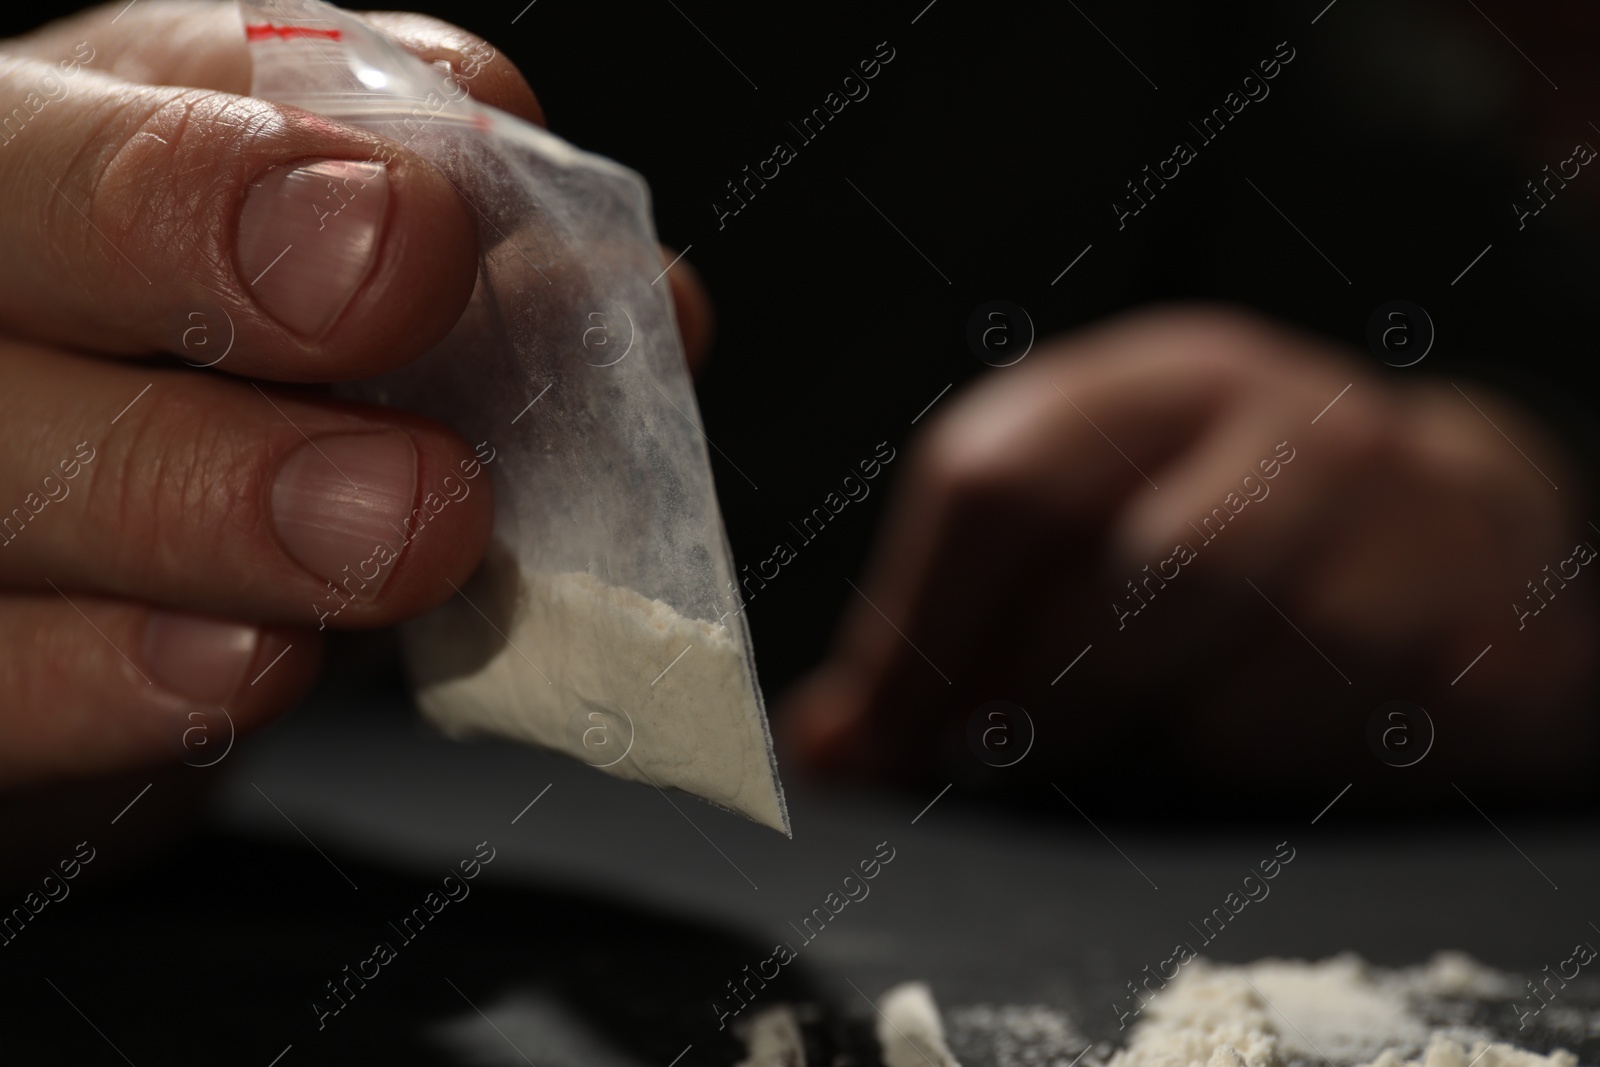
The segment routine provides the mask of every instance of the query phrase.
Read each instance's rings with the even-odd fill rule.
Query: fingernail
[[[256,652],[259,631],[253,626],[192,614],[163,611],[151,613],[146,627],[143,648],[143,659],[154,681],[173,692],[197,701],[219,702],[228,698],[237,687]]]
[[[293,167],[283,166],[270,171],[249,189],[239,220],[237,254],[241,275],[259,304],[283,325],[302,336],[317,337],[326,332],[346,307],[370,271],[376,255],[387,204],[387,175],[383,166],[367,162],[324,160]]]
[[[271,494],[271,512],[278,537],[290,555],[318,578],[338,583],[352,595],[370,596],[380,589],[394,569],[394,561],[404,544],[403,524],[413,509],[417,480],[417,453],[410,436],[394,432],[324,436],[301,445],[286,458],[276,475]]]

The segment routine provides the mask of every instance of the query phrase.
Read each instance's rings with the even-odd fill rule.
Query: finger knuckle
[[[914,478],[931,487],[934,497],[950,509],[959,512],[996,508],[1028,495],[1028,473],[1018,448],[1012,423],[992,421],[988,411],[964,412],[968,417],[937,422],[913,456]]]
[[[1397,412],[1381,396],[1367,402],[1354,404],[1337,419],[1329,419],[1326,435],[1318,435],[1317,448],[1327,447],[1330,457],[1338,469],[1356,475],[1383,469],[1385,462],[1396,457],[1401,445],[1401,430]]]
[[[90,511],[102,526],[102,543],[113,545],[121,573],[180,573],[202,559],[223,557],[228,541],[250,536],[259,523],[263,476],[260,457],[269,453],[264,443],[250,450],[235,430],[238,419],[213,397],[176,383],[166,383],[165,393],[126,414],[117,440],[106,442],[106,458],[91,486]]]
[[[260,124],[249,105],[223,94],[196,89],[175,93],[132,92],[114,104],[94,140],[100,144],[96,157],[75,180],[83,187],[83,214],[114,248],[157,253],[170,252],[174,244],[187,256],[218,257],[221,215],[234,200],[227,193],[244,185],[250,156],[237,150]]]
[[[1145,332],[1138,339],[1138,348],[1147,353],[1153,364],[1168,365],[1195,381],[1225,384],[1258,373],[1274,341],[1272,330],[1260,320],[1239,310],[1215,305],[1166,307],[1150,314],[1138,326]]]

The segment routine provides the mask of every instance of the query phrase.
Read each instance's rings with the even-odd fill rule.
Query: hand
[[[406,413],[334,401],[312,388],[260,387],[247,379],[316,384],[375,375],[419,357],[451,329],[473,288],[478,251],[469,212],[440,173],[411,153],[373,134],[247,97],[250,61],[233,4],[149,3],[103,7],[0,45],[0,99],[24,102],[0,124],[0,423],[0,783],[87,773],[173,756],[185,729],[222,707],[243,731],[291,705],[313,681],[324,627],[379,627],[428,610],[470,576],[486,544],[493,516],[487,478],[471,479],[482,451],[437,424]],[[423,59],[446,63],[477,98],[537,122],[543,115],[522,75],[481,40],[419,15],[374,15],[373,20]],[[703,350],[710,313],[682,264],[670,274],[691,350]],[[310,206],[333,181],[352,193],[336,215],[321,218]],[[417,532],[413,509],[430,492],[450,496],[448,508]],[[166,351],[214,368],[200,372],[149,355]]]
[[[1583,520],[1584,485],[1544,429],[1482,385],[1380,376],[1330,345],[1238,313],[1192,308],[1139,313],[1054,344],[961,395],[920,437],[870,566],[825,663],[779,710],[784,739],[815,768],[903,774],[977,762],[962,738],[973,709],[996,697],[1022,704],[1038,726],[1042,747],[1120,773],[1160,749],[1193,768],[1230,768],[1239,786],[1303,780],[1307,769],[1378,764],[1362,740],[1369,713],[1393,698],[1429,707],[1444,752],[1431,766],[1508,781],[1550,779],[1591,751],[1597,575],[1572,575],[1575,543],[1600,541]],[[1537,607],[1527,588],[1559,567],[1570,576],[1538,617],[1520,616],[1511,603]]]

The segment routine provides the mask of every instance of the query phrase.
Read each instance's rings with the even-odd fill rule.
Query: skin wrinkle
[[[116,426],[103,438],[104,444],[90,440],[97,452],[96,459],[85,471],[91,479],[81,487],[85,494],[83,512],[93,526],[124,531],[143,530],[143,526],[134,526],[130,519],[139,491],[137,458],[147,456],[151,450],[145,441],[161,442],[160,430],[152,430],[152,413],[160,411],[160,404],[141,403],[124,413]],[[163,463],[163,449],[156,446],[154,462],[158,472]],[[124,558],[116,561],[113,572],[121,575],[129,562]],[[126,544],[126,538],[111,536],[110,544],[120,546]],[[157,381],[152,393],[163,383]]]
[[[193,556],[195,546],[187,545],[178,525],[160,522],[163,512],[208,517],[215,511],[208,505],[213,495],[202,456],[210,455],[220,465],[226,465],[234,458],[218,455],[216,427],[212,419],[191,417],[191,405],[166,399],[152,406],[141,426],[140,441],[127,451],[130,458],[156,453],[153,458],[139,463],[133,491],[124,495],[125,510],[129,501],[136,502],[142,513],[133,529],[152,531],[144,552],[133,553],[129,562],[138,567],[138,560],[153,557],[161,569],[172,569]],[[157,441],[173,439],[174,424],[183,427],[182,448],[158,448],[146,443],[145,437]],[[208,556],[220,538],[206,540]],[[217,526],[205,525],[221,533]]]
[[[114,153],[116,142],[108,144],[107,130],[119,121],[125,121],[125,112],[131,100],[149,96],[151,92],[90,69],[81,69],[75,77],[96,78],[114,83],[122,89],[121,99],[100,101],[102,112],[91,125],[77,133],[73,139],[76,146],[53,177],[65,192],[87,193],[92,190],[75,186],[71,189],[61,183],[68,181],[69,176],[98,171],[97,163],[103,166]]]
[[[103,451],[116,453],[117,465],[115,508],[96,503],[96,512],[116,514],[119,529],[137,531],[144,547],[127,546],[125,557],[106,567],[114,575],[135,572],[153,563],[160,570],[183,572],[185,563],[194,561],[197,546],[184,540],[197,525],[214,531],[202,550],[209,556],[227,555],[221,548],[236,536],[233,528],[243,518],[253,527],[259,520],[261,472],[254,455],[277,455],[280,441],[260,450],[227,449],[232,437],[202,395],[188,396],[182,377],[168,374],[166,382],[158,378],[151,394],[166,387],[159,403],[136,406],[117,426],[138,415],[133,440]],[[183,514],[188,518],[182,525],[162,521],[166,514]],[[184,441],[182,449],[162,446],[173,439]],[[127,542],[113,537],[112,542],[122,546]]]
[[[84,132],[76,148],[52,177],[61,195],[49,190],[46,211],[41,214],[43,247],[58,250],[64,277],[73,277],[82,292],[89,296],[99,291],[94,279],[81,277],[72,268],[81,263],[94,262],[89,252],[94,252],[125,270],[126,266],[116,249],[106,246],[106,239],[84,223],[84,216],[94,220],[93,202],[105,170],[121,146],[121,138],[107,144],[107,131],[120,121],[125,122],[131,102],[127,97],[105,108],[105,114]],[[90,175],[88,182],[72,179],[81,175]],[[142,99],[146,94],[140,93],[132,99]]]
[[[214,184],[225,189],[232,175],[219,175],[211,151],[194,151],[184,143],[184,138],[197,110],[207,105],[216,104],[218,113],[225,113],[237,107],[236,102],[219,94],[199,99],[184,98],[182,111],[175,128],[169,131],[170,144],[153,131],[142,131],[134,139],[149,137],[162,142],[173,158],[171,189],[198,187],[189,178],[222,177]],[[146,227],[165,239],[164,249],[177,249],[188,258],[199,255],[224,278],[233,270],[220,250],[225,238],[220,219],[215,219],[215,225],[183,225],[189,214],[175,196],[172,217],[179,225]],[[199,135],[204,140],[218,123],[214,114],[203,114]],[[155,115],[147,125],[154,125],[166,113],[165,109]],[[208,204],[219,203],[220,196],[207,199]],[[154,314],[145,322],[151,322],[160,317]],[[235,164],[233,170],[243,169],[240,164]],[[191,203],[193,198],[182,198]]]
[[[46,186],[40,211],[28,216],[37,220],[34,225],[38,240],[31,243],[35,249],[52,258],[50,274],[74,285],[82,294],[91,295],[96,290],[76,268],[83,260],[83,251],[89,247],[81,217],[53,190]],[[88,129],[55,173],[45,175],[70,197],[76,189],[62,188],[63,182],[70,186],[67,175],[81,173],[82,160],[98,146],[105,127],[116,116],[109,108],[108,113]],[[20,57],[0,64],[0,84],[12,82],[15,76],[40,76],[54,66],[34,59]]]
[[[82,209],[125,254],[129,243],[141,235],[169,235],[192,223],[183,207],[192,195],[181,180],[186,174],[199,173],[194,165],[182,165],[197,154],[209,159],[230,152],[234,146],[208,145],[196,146],[183,140],[183,131],[188,128],[191,111],[213,93],[195,90],[158,103],[135,122],[128,136],[122,137],[104,167],[96,175],[88,204]],[[170,127],[171,143],[157,137],[164,149],[153,149],[149,132]],[[144,176],[157,169],[173,174],[170,182],[150,183]],[[151,156],[167,160],[166,168],[151,168]]]

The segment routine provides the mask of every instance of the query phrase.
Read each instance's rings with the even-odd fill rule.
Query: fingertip
[[[303,627],[268,624],[259,628],[254,654],[235,691],[232,703],[237,710],[238,726],[243,731],[252,731],[272,722],[294,707],[309,693],[320,674],[325,654],[325,637],[315,630]]]
[[[0,710],[0,781],[8,786],[182,763],[194,768],[214,767],[234,752],[238,739],[288,710],[307,693],[322,663],[320,636],[296,627],[266,626],[64,589],[53,594],[14,594],[0,599],[0,672],[9,682],[8,698]]]
[[[393,578],[383,586],[381,596],[359,601],[355,612],[339,612],[329,625],[366,627],[391,624],[422,614],[456,594],[477,569],[488,546],[494,523],[492,476],[500,456],[492,440],[469,443],[441,425],[404,411],[384,412],[405,427],[417,447],[417,480],[410,513],[394,525],[394,539],[388,542],[400,551]]]
[[[430,63],[447,65],[453,78],[475,99],[542,127],[547,125],[545,113],[535,94],[517,67],[483,39],[446,22],[424,15],[405,12],[366,12],[363,17],[414,55]]]
[[[309,691],[321,667],[322,641],[318,633],[299,627],[253,623],[168,608],[153,608],[145,614],[139,657],[142,679],[184,709],[184,730],[176,736],[183,762],[206,766],[236,735],[259,728],[288,710]]]
[[[1114,572],[1137,569],[1152,560],[1171,555],[1184,545],[1199,539],[1199,535],[1184,524],[1183,520],[1174,521],[1166,500],[1136,495],[1123,501],[1120,511],[1112,520],[1105,539],[1106,565]]]

